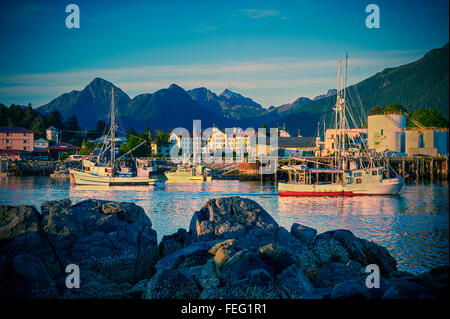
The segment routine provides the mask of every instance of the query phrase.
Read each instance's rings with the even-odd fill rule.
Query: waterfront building
[[[392,152],[407,156],[416,156],[420,155],[433,156],[448,156],[448,129],[434,128],[425,127],[421,126],[417,127],[406,127],[406,121],[407,117],[403,114],[385,114],[383,115],[373,115],[368,117],[368,129],[369,149],[379,153]]]
[[[46,139],[49,141],[57,143],[59,142],[59,130],[53,126],[50,126],[50,127],[46,129]]]
[[[34,149],[34,134],[31,130],[20,127],[0,127],[0,150],[8,150],[27,151],[32,152]]]
[[[65,153],[69,154],[70,153],[78,154],[80,147],[73,145],[69,143],[59,143],[48,147],[47,150],[49,154],[55,154],[59,157],[58,158]]]
[[[160,142],[154,141],[150,143],[151,154],[154,155],[159,155],[170,156],[170,154],[171,148],[175,145],[169,142]]]
[[[340,129],[330,128],[325,131],[325,140],[321,144],[323,148],[321,149],[320,154],[322,156],[327,156],[331,155],[335,153],[338,147],[336,144],[336,135],[339,136],[343,133],[349,137],[350,148],[357,150],[361,149],[362,145],[367,145],[368,132],[368,128],[360,128],[344,129],[346,130]]]
[[[449,153],[448,148],[448,129],[417,128],[408,128],[405,132],[405,152],[410,156],[426,155],[427,156],[448,156]]]
[[[404,153],[405,151],[405,137],[404,133],[406,128],[406,115],[402,114],[384,114],[382,115],[372,115],[368,117],[368,145],[370,150],[373,150],[377,153],[383,153],[387,151],[393,152]]]
[[[43,150],[49,147],[49,142],[45,139],[41,138],[39,139],[34,141],[34,149],[37,150]]]
[[[316,143],[316,139],[313,137],[280,137],[278,140],[278,155],[284,157],[295,156],[299,157],[300,156],[314,156],[317,148]]]
[[[172,132],[169,137],[169,143],[173,146],[177,146],[179,150],[183,151],[187,153],[191,153],[193,149],[192,144],[193,146],[192,139],[193,134],[192,132],[188,132],[188,136],[184,136],[181,134],[179,134]],[[158,146],[154,144],[152,151],[156,151]]]

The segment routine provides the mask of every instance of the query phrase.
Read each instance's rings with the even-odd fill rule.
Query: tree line
[[[413,127],[417,125],[414,122],[409,119],[411,119],[417,122],[426,127],[448,128],[449,124],[448,122],[442,115],[438,110],[430,108],[424,108],[418,109],[410,113],[403,106],[399,104],[390,104],[383,107],[376,106],[369,110],[369,115],[396,114],[406,114],[409,118],[406,123],[407,127]]]

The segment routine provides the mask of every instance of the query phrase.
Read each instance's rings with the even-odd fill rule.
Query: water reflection
[[[357,236],[374,241],[387,247],[400,263],[400,269],[417,272],[448,263],[449,204],[448,195],[448,185],[422,184],[406,186],[398,196],[324,197],[278,197],[274,185],[255,182],[224,181],[176,183],[165,183],[153,186],[114,186],[110,187],[84,186],[71,186],[67,181],[40,177],[0,178],[0,203],[9,204],[31,204],[39,208],[43,202],[70,197],[73,203],[91,198],[121,201],[131,201],[143,207],[151,219],[160,241],[163,235],[174,233],[179,228],[188,228],[192,213],[197,210],[209,199],[220,197],[237,195],[255,200],[270,213],[280,225],[289,229],[294,222],[314,227],[320,232],[339,228],[351,230]]]

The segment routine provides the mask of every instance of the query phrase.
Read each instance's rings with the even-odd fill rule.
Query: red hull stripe
[[[317,196],[315,197],[324,196],[356,196],[371,195],[369,194],[356,194],[352,192],[305,192],[285,191],[279,191],[279,195],[282,196]]]

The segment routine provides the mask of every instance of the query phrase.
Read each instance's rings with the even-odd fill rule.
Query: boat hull
[[[102,176],[76,170],[70,170],[70,178],[72,184],[81,185],[103,185],[107,186],[124,185],[153,185],[158,181],[154,178],[142,177],[118,177]]]
[[[173,182],[180,182],[199,181],[211,181],[211,176],[207,176],[199,175],[195,176],[185,175],[180,175],[169,173],[165,173],[165,175],[168,181]]]
[[[391,179],[385,179],[378,182],[363,184],[330,184],[306,185],[302,184],[280,183],[278,185],[278,192],[280,196],[353,196],[376,195],[394,195],[399,193],[404,183],[404,178],[393,178]]]

